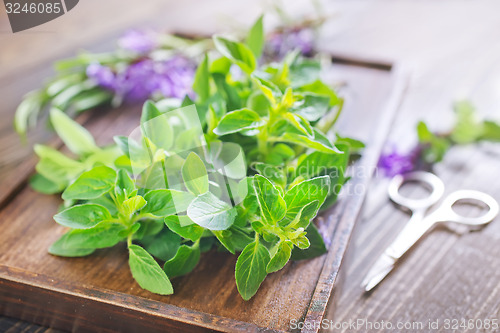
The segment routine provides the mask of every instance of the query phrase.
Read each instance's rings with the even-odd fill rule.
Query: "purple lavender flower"
[[[314,31],[310,28],[295,28],[293,29],[289,29],[271,36],[268,40],[266,46],[266,54],[270,57],[276,59],[281,59],[289,52],[293,50],[298,49],[302,55],[307,56],[311,54],[314,48]]]
[[[176,56],[164,61],[157,61],[147,58],[143,59],[131,64],[123,70],[117,73],[113,72],[111,68],[98,64],[92,64],[87,67],[87,74],[89,78],[94,80],[99,86],[112,91],[117,95],[128,101],[135,102],[141,102],[151,97],[156,94],[160,94],[166,97],[184,98],[187,95],[194,99],[192,88],[195,72],[195,66],[193,62],[181,56]]]
[[[123,49],[139,53],[147,53],[153,50],[157,45],[157,41],[155,33],[153,32],[134,30],[130,30],[123,35],[118,41],[118,45]]]
[[[392,177],[396,175],[405,173],[414,170],[418,161],[418,158],[420,150],[419,146],[418,146],[408,153],[404,154],[398,152],[395,146],[392,146],[389,152],[381,155],[378,163],[378,167],[383,171],[384,175],[388,177]]]
[[[87,77],[93,80],[100,86],[108,90],[115,90],[116,79],[115,75],[111,69],[111,68],[102,65],[98,63],[92,63],[87,67],[86,72]]]

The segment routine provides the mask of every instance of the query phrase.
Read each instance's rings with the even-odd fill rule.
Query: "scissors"
[[[499,212],[499,206],[496,200],[486,193],[472,190],[458,190],[448,195],[440,206],[430,214],[426,215],[427,210],[441,199],[444,193],[444,185],[440,178],[430,172],[418,171],[396,176],[391,180],[388,190],[389,197],[395,203],[401,207],[409,209],[412,213],[410,220],[401,232],[374,264],[362,283],[365,291],[370,291],[382,281],[393,269],[397,261],[421,238],[439,223],[452,222],[472,227],[477,227],[485,225],[493,220]],[[490,209],[484,215],[477,217],[467,217],[460,215],[453,210],[452,206],[461,200],[482,203]],[[401,186],[408,182],[414,182],[422,184],[430,189],[431,193],[428,197],[421,199],[414,199],[403,196],[400,192]]]

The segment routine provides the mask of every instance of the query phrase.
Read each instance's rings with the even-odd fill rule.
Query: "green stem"
[[[132,236],[133,236],[131,233],[129,236],[128,234],[127,241],[127,247],[130,247],[132,244]]]

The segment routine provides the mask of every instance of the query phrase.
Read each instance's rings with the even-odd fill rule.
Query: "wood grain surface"
[[[498,41],[500,3],[488,0],[472,1],[374,1],[338,1],[327,3],[325,13],[336,15],[324,28],[322,47],[341,53],[359,54],[369,58],[389,59],[404,63],[413,69],[412,79],[389,140],[403,149],[412,147],[416,139],[414,128],[417,120],[425,119],[433,129],[448,129],[453,118],[451,104],[455,99],[469,98],[478,106],[480,114],[498,119],[500,106],[500,45]],[[389,204],[386,193],[387,180],[380,177],[371,185],[362,220],[357,227],[349,261],[341,270],[343,286],[334,291],[335,304],[328,316],[339,323],[360,319],[372,322],[424,322],[449,319],[498,319],[500,315],[500,223],[497,219],[482,231],[460,235],[440,228],[429,235],[373,293],[365,296],[359,285],[368,268],[403,226],[409,217]],[[39,85],[45,73],[33,78],[35,70],[48,72],[49,61],[70,54],[83,45],[93,45],[94,40],[105,31],[110,37],[118,35],[124,27],[146,24],[184,31],[211,30],[226,25],[229,17],[245,25],[257,16],[262,7],[256,2],[251,4],[238,1],[175,2],[171,1],[142,1],[140,9],[133,5],[137,2],[112,0],[100,3],[102,10],[94,11],[97,1],[86,0],[67,15],[32,33],[24,33],[21,38],[11,36],[3,13],[0,9],[0,76],[2,100],[2,129],[10,128],[13,108],[24,92]],[[448,192],[461,188],[482,189],[500,200],[500,185],[498,177],[500,151],[498,145],[484,145],[454,148],[434,171],[444,180]],[[0,328],[11,332],[43,330],[34,326],[2,318]],[[17,154],[18,149],[1,144],[0,149],[0,168],[4,167],[6,153]],[[304,0],[286,4],[292,12],[305,12],[308,5]],[[119,4],[122,15],[110,15]],[[9,130],[1,130],[0,135],[2,140],[9,135]],[[408,329],[400,331],[419,332],[427,330]],[[347,328],[334,331],[354,331]],[[31,78],[21,82],[19,77]],[[24,89],[10,87],[17,84]],[[3,179],[11,179],[14,173]],[[91,12],[93,19],[86,17]]]

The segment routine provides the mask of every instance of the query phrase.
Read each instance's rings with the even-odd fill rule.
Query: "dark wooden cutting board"
[[[354,166],[352,179],[337,204],[318,218],[316,222],[326,224],[330,236],[328,253],[315,259],[289,263],[283,270],[269,275],[256,295],[248,302],[243,301],[237,291],[234,279],[235,256],[213,251],[204,254],[197,268],[189,275],[172,280],[175,294],[170,296],[155,295],[141,289],[130,275],[124,243],[111,249],[101,250],[86,258],[62,258],[49,255],[46,250],[65,230],[51,219],[61,202],[58,196],[47,196],[35,192],[25,183],[33,168],[35,160],[31,154],[5,164],[11,166],[10,170],[0,169],[2,173],[17,175],[8,179],[0,197],[0,313],[47,326],[72,331],[95,331],[146,332],[201,331],[209,329],[230,332],[245,331],[288,331],[293,328],[289,323],[306,321],[309,325],[302,331],[315,332],[328,307],[332,305],[332,293],[354,224],[360,212],[367,186],[404,89],[404,76],[393,65],[344,57],[333,56],[334,65],[331,72],[324,73],[327,81],[343,83],[342,91],[346,98],[345,109],[338,123],[339,134],[353,136],[368,143],[362,157]],[[113,135],[127,134],[138,125],[141,106],[129,106],[110,111],[96,110],[81,119],[101,144],[110,143]],[[22,146],[10,137],[14,145]]]

